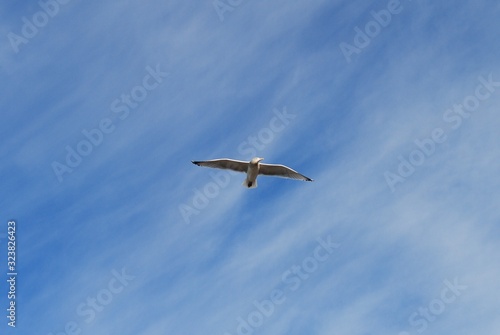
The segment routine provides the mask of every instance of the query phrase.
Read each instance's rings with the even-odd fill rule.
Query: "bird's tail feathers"
[[[245,179],[243,183],[241,184],[247,188],[255,188],[259,185],[257,185],[257,180],[253,181],[248,181],[250,180]]]

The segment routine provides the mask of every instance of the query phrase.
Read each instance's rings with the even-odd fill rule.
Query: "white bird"
[[[264,158],[255,157],[249,162],[230,159],[217,159],[205,161],[192,161],[193,164],[200,166],[222,169],[227,169],[239,172],[243,172],[247,174],[245,181],[243,182],[243,186],[250,188],[257,188],[257,176],[260,175],[274,176],[307,181],[313,181],[313,180],[284,165],[268,164],[260,163]]]

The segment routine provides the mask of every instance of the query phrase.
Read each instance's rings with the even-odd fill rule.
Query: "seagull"
[[[191,161],[195,165],[213,168],[234,170],[233,171],[246,173],[247,175],[242,185],[248,188],[257,188],[257,175],[264,175],[295,179],[306,181],[313,181],[313,180],[284,165],[259,163],[265,158],[255,157],[249,162],[242,161],[224,158],[204,161]]]

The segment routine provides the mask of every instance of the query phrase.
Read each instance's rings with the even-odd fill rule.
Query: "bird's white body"
[[[260,158],[256,157],[257,158],[254,158],[249,162],[247,172],[247,176],[245,180],[242,185],[248,188],[256,188],[257,186],[257,177],[259,173],[259,164],[262,159],[264,158]]]
[[[230,159],[218,159],[206,161],[191,161],[195,165],[221,169],[227,169],[239,172],[243,172],[246,173],[246,178],[242,185],[248,188],[257,188],[257,178],[259,174],[264,175],[281,177],[307,181],[312,181],[312,179],[307,177],[288,167],[283,165],[271,164],[266,164],[260,163],[264,158],[255,157],[249,162]]]

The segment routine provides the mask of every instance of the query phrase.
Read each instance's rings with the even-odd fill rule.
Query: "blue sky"
[[[490,1],[288,1],[128,1],[96,3],[48,0],[1,4],[0,85],[2,89],[0,235],[2,250],[1,334],[344,334],[498,334],[500,237],[499,125],[500,96],[499,25],[500,4]],[[256,190],[242,187],[243,176],[193,166],[190,161],[227,157],[249,161],[255,153],[267,163],[283,163],[316,180],[310,183],[260,176]],[[16,220],[16,330],[7,325],[7,221]]]

